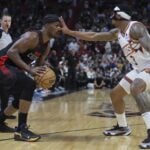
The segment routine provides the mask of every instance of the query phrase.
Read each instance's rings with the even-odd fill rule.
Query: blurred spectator
[[[68,50],[71,51],[78,52],[79,50],[79,45],[75,39],[72,39],[70,43],[68,45]]]
[[[66,58],[68,67],[68,71],[67,86],[67,90],[72,91],[76,90],[76,69],[78,61],[78,60],[75,54],[77,53],[74,51],[70,51],[69,50],[68,55]]]
[[[94,88],[94,83],[96,76],[96,74],[93,68],[91,66],[87,72],[86,71],[87,75],[87,87],[90,88]]]
[[[88,81],[86,71],[85,73],[84,69],[79,69],[76,74],[77,90],[78,89],[83,89],[87,87],[87,85]]]
[[[102,70],[99,69],[101,68],[97,68],[96,72],[96,76],[94,81],[94,85],[95,89],[101,89],[104,85],[103,78],[103,74]]]
[[[58,66],[59,60],[57,54],[58,53],[54,50],[52,50],[49,56],[48,60],[50,64],[52,67],[52,69],[53,67],[56,71]]]
[[[66,88],[66,83],[67,75],[65,70],[64,65],[65,62],[61,62],[63,61],[59,62],[58,71],[58,79],[59,77],[58,81],[59,79],[58,84],[58,88],[60,86]]]

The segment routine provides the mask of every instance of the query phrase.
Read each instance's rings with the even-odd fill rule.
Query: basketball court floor
[[[0,133],[0,150],[138,150],[138,144],[145,138],[146,134],[144,123],[142,119],[139,115],[137,107],[134,100],[131,96],[126,97],[125,101],[127,110],[128,119],[128,123],[132,129],[132,134],[129,136],[108,137],[104,136],[102,132],[110,127],[116,124],[116,120],[114,118],[113,112],[109,96],[109,90],[85,90],[77,92],[45,101],[33,101],[30,111],[28,124],[32,127],[29,127],[35,132],[41,134],[42,138],[37,142],[32,143],[13,141],[13,134],[7,133]],[[9,120],[7,121],[10,126],[16,126],[16,120]]]

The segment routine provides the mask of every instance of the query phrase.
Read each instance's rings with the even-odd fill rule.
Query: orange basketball
[[[56,78],[56,76],[53,70],[47,67],[45,73],[40,76],[35,76],[35,80],[38,86],[44,88],[44,89],[49,88],[50,88],[54,85]]]

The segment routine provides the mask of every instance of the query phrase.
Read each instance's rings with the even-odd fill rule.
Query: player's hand
[[[34,67],[30,69],[29,73],[33,76],[40,76],[45,73],[46,69],[46,67],[45,66],[42,66],[38,67]]]
[[[44,64],[44,66],[49,67],[51,67],[51,64],[47,61],[45,61]]]
[[[147,73],[150,73],[150,68],[146,68],[143,70]]]
[[[67,26],[62,16],[60,17],[59,18],[59,19],[61,23],[61,30],[64,34],[68,34],[68,33],[70,30]]]

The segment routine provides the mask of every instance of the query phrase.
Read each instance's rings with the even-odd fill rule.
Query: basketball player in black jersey
[[[10,34],[9,35],[9,30],[11,26],[12,18],[7,9],[6,10],[4,9],[1,16],[0,34],[0,51],[12,42],[12,38]],[[3,87],[0,87],[0,103],[1,112],[3,112],[6,107],[7,107],[8,103],[9,96],[7,92],[5,91],[6,92],[2,92],[4,91]],[[17,117],[15,116],[9,116],[9,119],[14,119]],[[8,129],[7,127],[5,131],[9,131],[9,132],[13,130],[8,130]],[[2,99],[4,100],[1,101],[1,99]]]
[[[44,17],[42,29],[38,31],[32,31],[24,33],[19,39],[13,42],[7,47],[1,51],[0,52],[0,86],[4,86],[7,89],[11,89],[12,93],[14,93],[18,96],[18,100],[17,97],[12,103],[12,105],[8,106],[4,111],[4,113],[0,115],[0,124],[3,124],[7,117],[8,116],[12,115],[18,109],[19,109],[18,120],[18,125],[15,132],[14,137],[15,140],[30,141],[35,141],[41,138],[40,137],[40,136],[35,134],[32,132],[28,130],[27,124],[27,120],[28,112],[30,107],[33,94],[34,91],[36,87],[36,85],[35,81],[26,75],[25,72],[27,72],[31,75],[33,76],[38,75],[40,76],[45,70],[46,69],[40,65],[43,65],[46,58],[49,53],[50,48],[49,46],[49,42],[50,38],[54,37],[58,37],[60,34],[60,25],[59,18],[55,15],[48,15]],[[31,67],[29,64],[36,59],[36,67]]]

